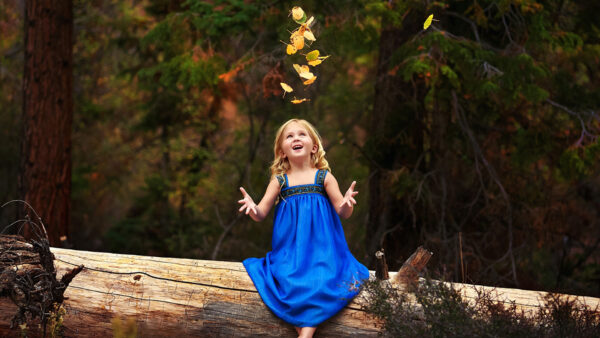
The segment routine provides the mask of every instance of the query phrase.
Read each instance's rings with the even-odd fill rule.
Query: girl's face
[[[307,129],[297,122],[291,122],[284,130],[282,134],[282,140],[281,149],[283,153],[283,158],[294,159],[298,159],[304,157],[310,158],[311,153],[316,153],[318,146],[313,141]]]

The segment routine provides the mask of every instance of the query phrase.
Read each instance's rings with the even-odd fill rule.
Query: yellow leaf
[[[300,76],[301,77],[307,79],[312,79],[314,76],[314,74],[310,72],[304,72],[299,74]]]
[[[294,32],[290,38],[291,41],[294,46],[297,50],[300,50],[304,48],[304,37],[303,35],[299,35],[298,32]]]
[[[296,104],[298,104],[306,101],[310,101],[310,100],[305,98],[299,99],[293,98],[295,99],[291,100],[291,103]]]
[[[316,41],[316,39],[312,32],[310,30],[306,30],[303,35],[305,39],[312,41]]]
[[[305,13],[301,7],[297,6],[294,6],[291,11],[293,20],[298,21],[300,21],[305,15]]]
[[[306,22],[304,25],[306,26],[304,27],[310,28],[314,22],[314,18],[312,15]]]
[[[320,52],[318,50],[314,50],[314,51],[309,52],[306,56],[307,61],[314,61],[318,59]]]
[[[287,92],[293,92],[293,88],[287,84],[282,82],[280,84],[284,91]]]
[[[318,65],[322,63],[322,60],[313,60],[315,61],[310,61],[307,63],[311,66],[313,66],[313,67]]]
[[[310,71],[309,67],[306,65],[301,66],[297,64],[293,64],[294,69],[295,69],[300,76],[301,73],[305,73]]]
[[[316,80],[317,76],[315,76],[303,82],[304,85],[309,85],[311,84]]]
[[[280,82],[280,84],[284,91],[283,96],[284,98],[286,93],[294,91],[293,90],[293,88],[287,84],[282,82]]]
[[[425,31],[429,26],[430,26],[433,20],[433,14],[431,14],[431,16],[430,14],[424,23],[423,27]]]
[[[292,46],[294,45],[288,44],[287,43],[286,53],[289,55],[295,54],[297,51],[296,47]]]

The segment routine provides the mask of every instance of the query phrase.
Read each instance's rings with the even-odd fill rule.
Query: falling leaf
[[[307,63],[311,66],[313,66],[313,67],[318,65],[322,63],[322,60],[313,60],[315,61],[310,61]]]
[[[425,31],[432,23],[432,21],[439,21],[433,18],[434,17],[432,13],[431,15],[428,16],[428,17],[424,23],[423,27]]]
[[[294,46],[297,50],[300,50],[304,48],[304,36],[297,33],[300,33],[297,31],[291,35],[290,40]]]
[[[299,99],[293,98],[295,99],[291,100],[291,103],[296,104],[298,104],[306,101],[310,101],[310,100],[305,98]]]
[[[316,41],[316,39],[312,32],[309,30],[305,30],[305,31],[303,35],[305,39],[312,41]]]
[[[318,59],[320,52],[318,50],[314,50],[306,54],[306,57],[307,61],[314,61]]]
[[[293,64],[294,69],[295,69],[300,76],[301,73],[305,73],[310,71],[309,67],[306,65],[301,66],[297,64]]]
[[[315,76],[303,82],[304,85],[309,85],[313,83],[314,83],[315,79],[316,81],[317,76]]]
[[[299,74],[300,76],[301,77],[307,79],[312,79],[314,76],[314,74],[310,72],[304,72]]]
[[[305,27],[310,28],[314,22],[314,18],[312,15],[304,24]]]
[[[291,11],[293,20],[300,24],[304,23],[306,20],[306,15],[302,8],[298,6],[294,6]]]
[[[293,88],[287,84],[282,82],[280,84],[284,91],[283,98],[285,95],[285,93],[289,92],[293,92]]]
[[[290,55],[295,54],[297,51],[296,47],[293,46],[295,45],[287,44],[286,51],[287,54]]]

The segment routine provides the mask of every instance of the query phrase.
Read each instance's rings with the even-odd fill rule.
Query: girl
[[[274,147],[274,160],[270,168],[272,176],[263,198],[257,205],[241,186],[243,197],[239,211],[243,211],[256,221],[262,221],[278,199],[275,211],[271,251],[263,258],[248,258],[243,263],[263,301],[278,317],[295,326],[300,337],[312,337],[318,324],[331,317],[344,307],[358,292],[361,281],[369,277],[369,271],[353,257],[348,248],[339,217],[348,218],[352,213],[356,194],[354,181],[343,196],[335,178],[329,171],[329,167],[320,138],[314,127],[309,122],[299,119],[291,119],[282,125],[277,132]]]

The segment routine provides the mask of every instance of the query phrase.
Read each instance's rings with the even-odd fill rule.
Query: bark
[[[63,303],[67,311],[64,317],[63,327],[65,336],[113,336],[113,319],[118,318],[123,322],[134,318],[138,336],[149,337],[182,336],[213,337],[297,337],[294,327],[274,316],[263,303],[252,282],[241,263],[152,257],[89,252],[52,248],[56,258],[55,265],[59,275],[83,263],[86,268],[72,281],[65,293],[66,299]],[[377,326],[379,322],[363,311],[356,299],[338,314],[318,327],[318,337],[376,337],[379,331]],[[0,298],[0,336],[19,333],[9,328],[11,319],[16,309],[7,298]],[[35,323],[28,323],[28,328],[36,328]]]
[[[21,198],[31,204],[48,228],[48,235],[51,245],[60,246],[62,236],[67,236],[70,223],[71,163],[71,131],[73,108],[72,90],[73,86],[72,72],[73,18],[71,1],[38,0],[40,1],[26,1],[25,10],[25,40],[23,94],[23,137],[22,141],[19,186]],[[26,237],[31,237],[31,230],[26,227],[25,231]],[[22,209],[20,213],[23,218],[28,210]]]
[[[420,246],[405,262],[400,269],[396,277],[396,281],[405,284],[409,284],[414,283],[418,281],[419,274],[425,267],[429,260],[433,254],[427,250]]]
[[[65,293],[64,305],[67,311],[63,321],[64,336],[112,336],[117,318],[122,324],[131,321],[137,329],[138,336],[149,337],[180,336],[217,337],[297,337],[293,327],[274,316],[263,303],[241,263],[153,257],[90,252],[51,248],[56,259],[55,265],[59,275],[83,263],[86,267],[71,283]],[[338,314],[317,328],[317,337],[377,337],[381,323],[360,309],[366,295],[361,294]],[[497,300],[507,305],[514,301],[518,308],[528,312],[537,311],[545,296],[543,292],[487,287],[453,283],[467,301],[475,299],[478,291],[493,292]],[[10,330],[10,318],[15,314],[15,308],[7,298],[0,298],[0,336],[18,336],[18,331]],[[591,297],[579,297],[578,299],[593,308],[600,303],[600,299]],[[31,331],[27,334],[35,334],[36,323],[27,323]],[[391,281],[397,279],[397,273],[390,272]],[[404,286],[391,282],[402,291]]]

